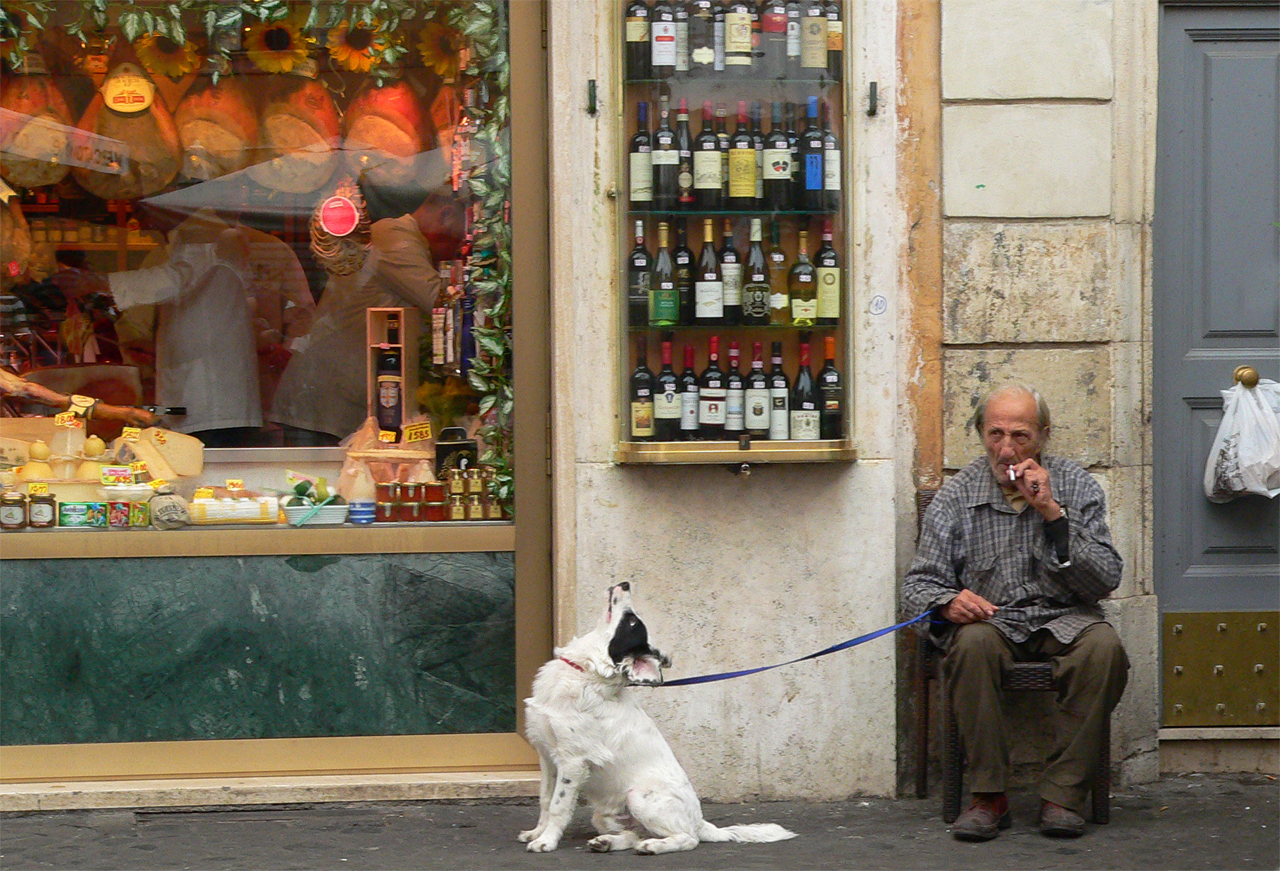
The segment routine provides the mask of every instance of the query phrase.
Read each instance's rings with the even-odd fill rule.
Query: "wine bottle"
[[[826,204],[825,186],[824,143],[823,134],[818,122],[818,97],[810,96],[807,101],[807,126],[800,135],[799,144],[803,175],[803,199],[799,204],[800,208],[814,212],[822,212]],[[655,140],[654,160],[656,174],[658,146]]]
[[[670,78],[674,73],[676,62],[676,25],[674,8],[670,0],[656,0],[650,12],[651,58],[653,77],[660,79]]]
[[[708,363],[699,380],[699,438],[703,440],[721,440],[724,434],[727,392],[724,373],[719,367],[719,337],[712,335],[709,340],[709,356]]]
[[[644,221],[637,219],[635,223],[635,246],[629,255],[628,270],[628,324],[633,327],[641,327],[647,324],[648,320],[649,299],[652,276],[652,258],[645,245]]]
[[[788,288],[791,304],[791,317],[792,325],[798,327],[814,326],[817,315],[817,289],[816,270],[809,257],[807,250],[807,231],[801,229],[798,234],[799,240],[796,260],[792,266],[788,278]]]
[[[749,2],[750,8],[752,36],[752,79],[763,75],[762,32],[761,4],[757,2]]]
[[[689,38],[690,12],[687,0],[672,0],[675,16],[675,73],[687,73],[690,69],[690,43]]]
[[[792,171],[790,146],[783,123],[781,102],[773,102],[771,109],[771,129],[764,143],[762,175],[763,180],[765,207],[773,211],[782,211],[790,208]]]
[[[685,440],[697,440],[699,427],[698,419],[700,396],[698,376],[694,368],[695,362],[693,346],[687,344],[684,348],[684,368],[679,377],[681,414],[680,421],[680,439]]]
[[[838,138],[830,127],[830,105],[824,101],[822,108],[823,172],[824,206],[826,210],[834,212],[839,210],[842,186],[842,156]]]
[[[679,156],[677,174],[677,201],[679,209],[693,209],[695,200],[693,156],[688,113],[687,98],[681,97],[678,104],[676,132],[676,139]]]
[[[717,104],[716,111],[715,132],[721,157],[721,203],[723,208],[727,204],[729,173],[729,156],[731,144],[731,137],[727,130],[727,109],[723,102]]]
[[[647,338],[642,334],[637,339],[637,364],[631,375],[630,382],[630,440],[635,441],[651,441],[654,436],[654,376],[647,364]]]
[[[839,0],[828,0],[824,8],[827,24],[828,52],[827,74],[831,81],[838,82],[842,80],[843,60],[844,27]]]
[[[682,216],[676,219],[676,247],[672,255],[673,259],[679,311],[678,321],[681,325],[690,325],[694,323],[695,301],[694,291],[695,273],[695,254],[687,243],[686,221]]]
[[[754,208],[759,208],[764,206],[763,169],[764,135],[761,128],[761,101],[753,101],[751,108],[751,135],[753,144],[755,161],[754,172]]]
[[[402,422],[402,392],[403,388],[402,349],[389,343],[382,343],[376,355],[375,376],[377,391],[376,417],[379,429],[395,433],[397,443],[399,440]]]
[[[787,13],[785,0],[763,0],[760,13],[761,22],[762,56],[763,76],[784,81],[787,77]]]
[[[675,280],[673,261],[669,247],[668,225],[663,222],[658,224],[658,248],[655,256],[650,284],[648,311],[648,324],[652,327],[665,327],[679,325],[679,298]]]
[[[828,42],[826,13],[822,0],[802,0],[801,25],[801,65],[802,75],[811,78],[817,78],[825,75],[828,61]],[[657,26],[657,9],[655,5],[654,26]],[[655,71],[658,64],[655,58]]]
[[[715,73],[724,74],[726,69],[725,38],[726,30],[725,17],[727,9],[725,0],[713,0],[712,14],[713,26],[714,63],[713,68]]]
[[[714,0],[691,0],[688,22],[689,65],[692,76],[707,77],[716,70],[716,52]]]
[[[820,436],[820,396],[810,368],[810,344],[807,338],[802,338],[799,348],[799,367],[790,398],[789,420],[790,438],[794,440],[817,440]]]
[[[723,297],[724,315],[723,322],[727,325],[738,325],[742,319],[742,290],[743,268],[742,259],[734,244],[734,234],[732,222],[729,218],[724,218],[723,243],[718,255],[723,285]]]
[[[672,367],[672,341],[665,336],[661,344],[662,367],[655,378],[654,391],[654,440],[666,442],[675,441],[681,439],[681,394],[679,381]]]
[[[791,168],[790,208],[799,209],[803,207],[804,187],[804,178],[803,163],[800,157],[799,135],[797,131],[797,108],[795,103],[787,102],[785,108],[786,134],[791,154]]]
[[[726,74],[733,77],[746,78],[751,75],[752,45],[751,40],[751,4],[745,0],[727,0],[725,11],[725,60]]]
[[[654,134],[651,154],[653,171],[653,209],[662,212],[672,212],[677,208],[679,166],[680,154],[675,132],[670,125],[669,110],[664,96],[661,102],[658,127]]]
[[[754,439],[769,439],[771,414],[771,404],[769,381],[763,370],[762,345],[761,341],[754,341],[753,346],[753,356],[750,370],[746,378],[744,389],[744,425],[747,433]]]
[[[626,7],[625,14],[626,66],[627,77],[632,80],[644,80],[652,77],[650,34],[650,10],[646,0],[631,0]]]
[[[701,211],[713,211],[722,208],[723,197],[722,160],[719,148],[719,142],[713,126],[713,115],[711,101],[704,101],[702,109],[702,124],[700,132],[693,142],[692,160],[695,203],[697,209]]]
[[[756,156],[754,142],[748,125],[747,104],[745,100],[738,103],[738,115],[737,126],[730,142],[728,188],[728,208],[742,210],[754,209],[755,204],[755,190]]]
[[[798,78],[800,74],[802,15],[800,0],[787,0],[786,4],[787,26],[787,47],[786,71],[788,78]]]
[[[770,322],[770,298],[771,294],[767,261],[762,246],[762,227],[760,218],[752,218],[750,225],[750,245],[746,259],[742,292],[742,324],[750,326],[767,326]]]
[[[776,326],[785,326],[790,324],[791,318],[788,272],[785,250],[781,247],[779,222],[775,219],[771,224],[771,245],[767,258],[770,288],[770,324]]]
[[[841,377],[835,366],[835,338],[831,336],[824,336],[825,352],[825,364],[816,376],[822,404],[820,423],[820,438],[825,439],[838,439],[843,437],[843,391]]]
[[[789,409],[790,385],[782,366],[782,343],[778,341],[772,341],[771,370],[768,376],[770,405],[769,440],[785,440],[789,438]]]
[[[695,278],[694,291],[695,301],[694,324],[699,325],[718,325],[724,323],[724,291],[722,274],[718,265],[714,244],[713,219],[707,216],[704,220],[704,242],[698,263],[695,268]]]
[[[648,123],[648,102],[640,101],[637,105],[637,133],[631,138],[629,157],[629,195],[631,208],[637,210],[647,210],[652,207],[653,195],[652,141]]]
[[[745,385],[740,369],[740,355],[739,344],[736,340],[730,342],[728,353],[728,366],[725,376],[726,391],[724,437],[731,440],[735,439],[744,431],[745,421],[744,415]]]
[[[817,287],[817,301],[816,324],[820,326],[835,326],[839,324],[841,304],[841,272],[837,253],[832,244],[833,236],[831,218],[824,219],[821,244],[814,257]]]

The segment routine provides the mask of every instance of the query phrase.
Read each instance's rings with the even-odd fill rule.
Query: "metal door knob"
[[[1247,365],[1237,366],[1233,374],[1234,381],[1243,384],[1244,388],[1255,388],[1259,381],[1259,374],[1255,368]]]

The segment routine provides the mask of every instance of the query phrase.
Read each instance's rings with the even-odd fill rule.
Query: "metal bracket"
[[[869,84],[869,98],[867,116],[876,116],[878,111],[878,83],[872,80]]]

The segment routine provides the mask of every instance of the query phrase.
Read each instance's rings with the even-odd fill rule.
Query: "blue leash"
[[[690,677],[664,682],[661,686],[668,687],[715,682],[753,674],[820,657],[861,644],[919,622],[931,616],[932,611],[926,611],[918,616],[898,624],[877,630],[796,659],[774,665],[723,673]]]

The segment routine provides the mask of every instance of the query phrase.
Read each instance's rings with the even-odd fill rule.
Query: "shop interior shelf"
[[[722,464],[848,462],[857,460],[857,450],[851,439],[796,441],[747,440],[743,442],[726,441],[650,442],[620,442],[614,454],[614,462],[621,464]]]

